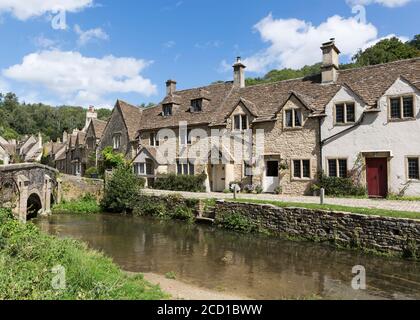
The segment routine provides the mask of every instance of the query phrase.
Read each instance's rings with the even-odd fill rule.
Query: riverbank
[[[0,208],[0,300],[157,300],[170,297],[157,286],[153,285],[144,279],[142,275],[138,275],[131,277],[127,276],[111,259],[96,251],[89,249],[85,243],[68,239],[59,239],[44,233],[31,223],[24,224],[12,218],[10,211]]]
[[[169,279],[164,276],[152,273],[144,273],[144,279],[149,282],[154,283],[158,285],[166,292],[170,294],[173,300],[210,300],[214,301],[225,300],[250,300],[249,298],[212,290],[207,289],[188,284],[174,279]]]

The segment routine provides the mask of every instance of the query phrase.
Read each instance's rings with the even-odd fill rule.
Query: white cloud
[[[10,88],[9,85],[5,79],[3,79],[0,75],[0,93],[5,93],[10,92]]]
[[[166,42],[163,45],[163,47],[169,49],[175,47],[176,43],[175,41],[171,40]]]
[[[305,21],[296,19],[274,19],[270,13],[253,27],[260,35],[263,41],[269,44],[267,48],[244,60],[250,71],[259,72],[264,72],[271,68],[299,68],[303,66],[320,62],[321,58],[321,52],[320,47],[322,43],[327,41],[331,38],[335,38],[338,46],[344,56],[350,57],[356,53],[359,49],[363,48],[368,44],[378,40],[378,30],[372,23],[364,23],[353,17],[345,18],[336,15],[329,18],[324,22],[317,26]]]
[[[78,44],[79,46],[83,46],[90,42],[90,41],[97,40],[108,40],[109,38],[108,34],[100,28],[88,29],[90,30],[83,31],[77,23],[74,27],[74,31],[79,35]]]
[[[43,96],[49,94],[61,103],[84,104],[101,104],[106,100],[108,94],[123,93],[135,93],[147,96],[155,95],[158,89],[150,80],[143,77],[140,73],[153,62],[135,58],[107,56],[100,59],[82,56],[79,52],[54,50],[48,50],[26,55],[21,63],[3,70],[3,76],[9,79],[27,84],[30,89],[44,90]]]
[[[17,18],[21,20],[27,20],[28,18],[40,16],[45,14],[49,12],[56,12],[62,10],[69,12],[75,12],[81,10],[85,8],[93,5],[93,0],[0,0],[0,12],[9,12]]]
[[[201,43],[197,43],[193,46],[195,46],[195,48],[201,49],[214,48],[218,48],[222,46],[222,42],[218,40],[211,40],[213,41],[209,41]]]
[[[50,49],[54,48],[54,49],[58,48],[59,43],[57,41],[46,37],[42,34],[32,39],[32,42],[38,47],[44,49]]]
[[[403,6],[414,0],[347,0],[348,5],[368,5],[373,4],[373,3],[382,5],[386,7],[393,8]]]

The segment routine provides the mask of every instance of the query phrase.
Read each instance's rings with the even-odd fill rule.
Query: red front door
[[[370,197],[386,197],[388,192],[388,183],[387,179],[388,171],[387,158],[367,158],[366,161],[367,175],[367,179],[368,193]]]

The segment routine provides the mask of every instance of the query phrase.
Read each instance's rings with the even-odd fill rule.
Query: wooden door
[[[368,193],[369,197],[386,197],[388,193],[388,169],[387,158],[367,158],[366,161],[367,179]]]

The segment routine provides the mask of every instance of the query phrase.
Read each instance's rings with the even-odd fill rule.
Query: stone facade
[[[215,209],[216,221],[233,214],[240,214],[259,227],[272,233],[283,236],[313,241],[326,242],[342,247],[354,248],[377,251],[385,253],[405,253],[418,254],[420,250],[420,220],[393,218],[317,210],[298,208],[281,208],[270,205],[249,204],[218,201]]]

